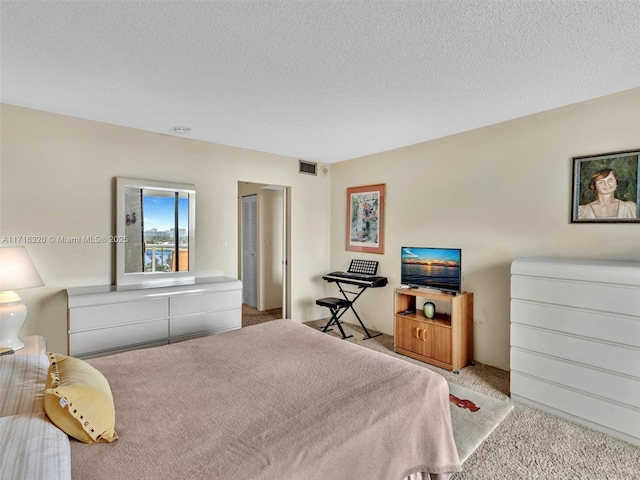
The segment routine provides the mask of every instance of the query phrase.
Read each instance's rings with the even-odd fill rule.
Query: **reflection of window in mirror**
[[[117,285],[130,285],[164,282],[183,283],[195,280],[195,189],[193,185],[117,177],[118,200],[117,209],[117,234],[126,236],[127,242],[116,244],[117,274]]]
[[[125,273],[150,272],[183,272],[189,270],[189,197],[187,193],[134,188],[125,188],[126,234],[129,239],[125,254]]]

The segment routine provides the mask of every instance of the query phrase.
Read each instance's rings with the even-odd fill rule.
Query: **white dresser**
[[[640,446],[640,262],[607,261],[541,258],[524,258],[513,261],[511,268],[511,395],[513,399],[577,422]]]
[[[198,278],[194,284],[140,287],[128,286],[123,287],[109,286],[82,287],[68,289],[68,355],[85,358],[115,353],[133,349],[155,346],[240,328],[242,320],[242,285],[240,281],[229,277]]]

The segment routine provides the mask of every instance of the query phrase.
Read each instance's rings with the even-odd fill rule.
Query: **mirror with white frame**
[[[116,177],[117,195],[116,236],[124,241],[116,243],[116,257],[117,285],[178,284],[195,282],[195,185],[187,184]]]

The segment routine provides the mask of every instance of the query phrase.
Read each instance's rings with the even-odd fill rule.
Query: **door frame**
[[[241,279],[242,271],[242,197],[250,194],[248,193],[241,193],[241,184],[245,189],[247,185],[256,187],[256,191],[263,189],[281,190],[283,193],[282,210],[282,230],[281,234],[282,242],[282,312],[283,318],[290,318],[291,310],[291,214],[291,186],[268,184],[249,181],[238,181],[238,189],[237,193],[238,205],[237,219],[238,225],[238,275]],[[258,282],[262,282],[262,273],[260,268],[258,268]],[[259,229],[260,223],[260,208],[258,208],[258,218],[257,223]],[[258,306],[261,300],[258,298]],[[258,203],[260,200],[260,196],[258,196]],[[258,296],[261,294],[258,289]]]

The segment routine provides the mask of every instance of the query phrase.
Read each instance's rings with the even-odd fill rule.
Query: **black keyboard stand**
[[[382,335],[382,333],[378,333],[374,335],[371,334],[364,324],[353,306],[356,301],[368,287],[366,286],[357,286],[358,292],[345,291],[339,280],[334,280],[344,298],[329,297],[316,300],[317,305],[328,307],[331,313],[331,317],[329,321],[322,330],[322,332],[332,331],[331,326],[336,325],[340,331],[343,339],[351,338],[353,335],[347,336],[340,322],[340,318],[350,309],[354,314],[366,334],[363,340],[370,339]],[[348,294],[356,295],[350,299]]]

